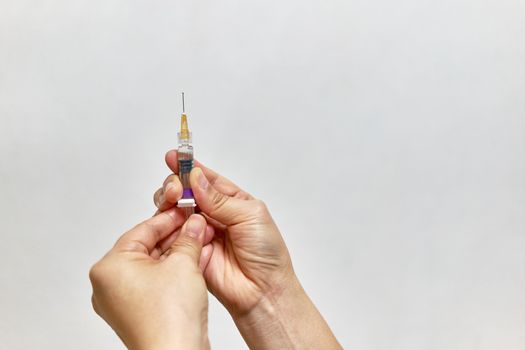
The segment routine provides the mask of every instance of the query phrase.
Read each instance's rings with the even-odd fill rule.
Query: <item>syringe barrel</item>
[[[178,207],[184,208],[186,216],[187,217],[193,213],[196,205],[190,183],[190,173],[193,168],[193,148],[191,144],[187,143],[179,144],[178,153],[179,178],[182,184],[183,188],[183,192],[182,199],[178,203]]]

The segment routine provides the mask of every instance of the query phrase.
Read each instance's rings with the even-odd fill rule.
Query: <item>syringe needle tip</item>
[[[182,110],[183,108],[183,113],[185,113],[185,109],[184,96],[184,92],[182,92],[182,108],[183,106]]]

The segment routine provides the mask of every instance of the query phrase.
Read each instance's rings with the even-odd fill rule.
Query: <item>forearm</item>
[[[250,349],[303,349],[307,348],[318,349],[343,349],[340,345],[323,318],[298,282],[296,279],[281,290],[262,299],[253,310],[246,314],[233,318]]]

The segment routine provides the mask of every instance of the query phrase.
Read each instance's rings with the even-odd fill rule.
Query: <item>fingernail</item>
[[[203,172],[199,169],[200,174],[198,179],[199,187],[204,190],[208,187],[208,181],[205,176]]]
[[[199,235],[203,230],[202,226],[202,222],[197,217],[192,215],[188,220],[186,223],[186,229],[188,236],[192,237],[193,238],[197,238]]]
[[[159,205],[160,205],[164,203],[165,195],[163,194],[162,193],[159,197],[159,201],[158,199]]]
[[[173,189],[174,183],[170,181],[170,182],[167,183],[165,189],[164,193],[165,192],[168,192],[172,187]]]

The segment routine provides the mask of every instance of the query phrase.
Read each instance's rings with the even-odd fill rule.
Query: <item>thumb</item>
[[[250,209],[245,200],[229,196],[216,190],[208,180],[203,172],[200,168],[196,167],[190,172],[190,182],[195,199],[201,211],[210,217],[228,226],[231,226],[244,221],[250,215]]]
[[[203,216],[196,214],[192,214],[182,227],[179,235],[172,245],[168,259],[172,259],[177,256],[185,255],[191,258],[191,260],[198,264],[203,244],[207,223]]]

